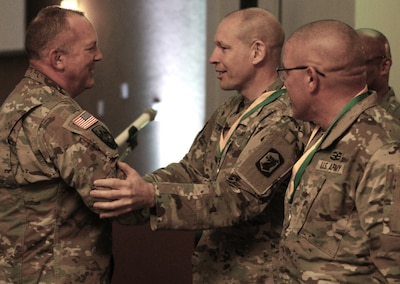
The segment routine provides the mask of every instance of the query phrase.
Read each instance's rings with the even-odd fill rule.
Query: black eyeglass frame
[[[283,81],[284,81],[284,79],[280,72],[284,71],[289,72],[287,71],[298,70],[304,70],[313,66],[296,66],[298,67],[286,68],[282,67],[276,68],[276,72],[277,72],[279,78]],[[314,67],[313,67],[318,75],[323,76],[321,77],[326,77],[326,75]]]

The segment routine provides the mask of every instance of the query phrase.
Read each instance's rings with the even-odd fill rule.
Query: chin
[[[88,84],[86,84],[86,89],[90,89],[91,88],[95,85],[95,81],[94,80],[90,80],[92,81],[88,82]]]
[[[299,119],[302,120],[302,119],[301,112],[300,114],[297,110],[296,112],[296,109],[292,108],[292,114],[295,119]]]
[[[223,84],[221,81],[220,86],[221,89],[226,91],[235,90],[235,88],[233,87],[234,86]]]

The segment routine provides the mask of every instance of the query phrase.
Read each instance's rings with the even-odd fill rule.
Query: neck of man
[[[247,91],[243,90],[241,93],[243,97],[244,97],[246,101],[253,101],[263,94],[264,92],[277,90],[282,88],[283,84],[283,82],[276,76],[275,76],[268,80],[262,81],[261,82],[263,83],[258,85],[257,87],[255,83],[254,85],[251,89],[245,90]]]

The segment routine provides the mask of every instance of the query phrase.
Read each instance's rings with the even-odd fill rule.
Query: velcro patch
[[[267,177],[270,177],[275,170],[281,165],[285,162],[282,156],[276,149],[272,148],[262,157],[262,158],[257,161],[256,166],[261,173]]]
[[[73,119],[73,123],[77,126],[82,129],[87,129],[93,125],[97,122],[98,122],[98,119],[86,111],[83,111],[83,112]]]
[[[341,174],[343,173],[343,169],[345,165],[345,163],[339,162],[334,162],[322,160],[319,160],[316,166],[316,169],[319,170],[328,172],[332,173]]]
[[[287,137],[279,135],[281,132],[268,137],[268,142],[256,136],[252,138],[240,154],[237,164],[232,173],[240,177],[236,183],[240,189],[251,191],[260,196],[269,196],[271,188],[278,186],[284,187],[293,165],[298,157],[296,139],[287,139]],[[264,133],[260,132],[260,137],[265,137]],[[289,130],[284,132],[292,133]]]
[[[102,125],[96,125],[92,130],[95,134],[97,136],[107,145],[111,148],[113,149],[117,149],[118,145],[116,143],[114,139],[108,130]]]

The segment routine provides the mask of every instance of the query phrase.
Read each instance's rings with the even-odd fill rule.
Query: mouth
[[[223,75],[224,73],[225,75],[226,71],[220,71],[216,70],[217,74],[217,78],[220,79],[221,79],[221,78]]]

